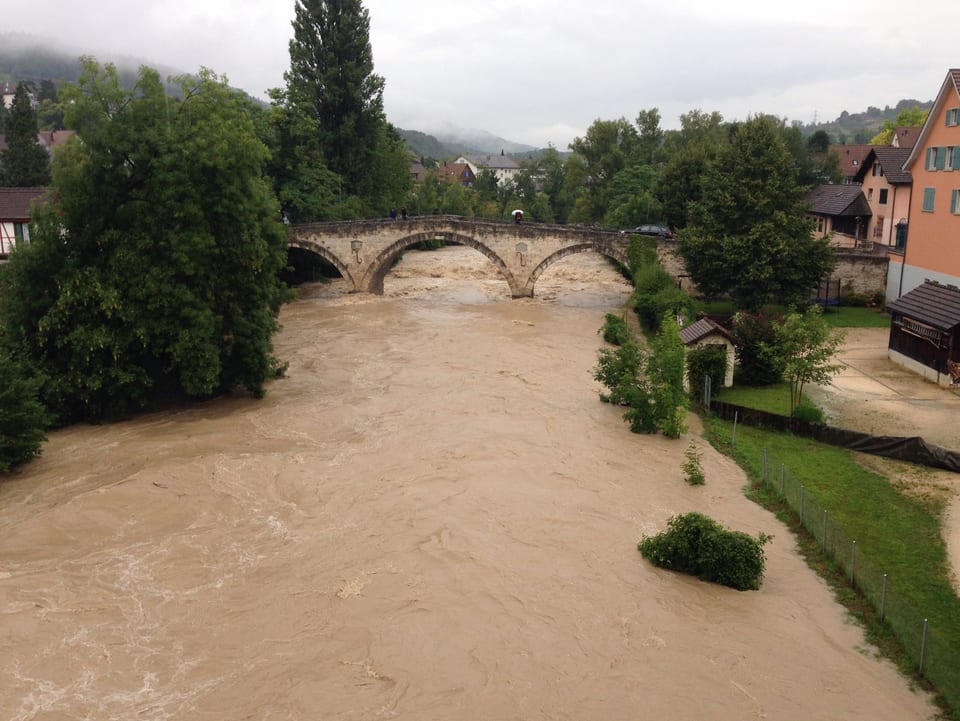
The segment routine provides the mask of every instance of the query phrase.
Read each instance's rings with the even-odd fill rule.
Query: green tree
[[[829,327],[823,318],[820,306],[809,306],[805,313],[791,312],[773,326],[774,344],[764,344],[764,351],[781,361],[783,378],[790,384],[790,415],[794,414],[802,399],[804,388],[809,383],[826,384],[844,365],[832,362],[843,341],[843,333]]]
[[[269,115],[268,130],[264,139],[271,152],[268,169],[285,218],[290,222],[301,223],[324,219],[339,218],[343,199],[343,183],[341,177],[327,167],[316,120],[300,107],[286,102],[283,91],[275,90],[271,92],[274,101]]]
[[[50,181],[50,157],[47,151],[39,141],[37,120],[25,82],[20,82],[17,86],[13,101],[5,116],[4,127],[7,146],[0,156],[0,184],[7,187],[35,187],[46,186]]]
[[[885,120],[881,131],[869,140],[869,144],[874,145],[889,145],[892,141],[895,130],[899,127],[918,127],[924,124],[929,114],[929,109],[922,109],[916,106],[909,108],[905,108],[900,111],[894,120]]]
[[[654,164],[658,152],[663,142],[665,135],[660,126],[661,117],[658,108],[651,108],[639,112],[636,121],[638,132],[638,139],[636,153],[637,161],[644,164]]]
[[[608,210],[604,221],[607,226],[624,229],[636,227],[641,224],[659,222],[662,217],[661,205],[656,196],[658,177],[656,170],[650,165],[637,164],[629,166],[618,172],[611,180],[608,191],[609,203]]]
[[[684,386],[685,364],[685,347],[680,337],[680,327],[675,315],[667,312],[661,322],[659,331],[651,342],[651,350],[646,369],[653,388],[653,397],[657,410],[657,427],[666,437],[679,438],[686,429],[685,418],[688,407],[688,398]]]
[[[80,81],[61,90],[80,141],[69,143],[54,161],[54,197],[34,214],[32,242],[12,253],[0,295],[0,330],[4,347],[16,358],[34,368],[44,382],[44,402],[64,421],[116,416],[172,396],[205,397],[240,386],[261,397],[265,381],[280,370],[270,344],[280,306],[289,295],[277,276],[286,263],[287,244],[278,205],[263,174],[267,154],[238,95],[209,71],[202,69],[197,79],[182,78],[182,100],[167,97],[156,71],[142,67],[135,89],[123,90],[116,69],[85,58]]]
[[[6,472],[18,465],[24,463],[40,453],[41,444],[45,440],[44,429],[50,419],[39,399],[39,380],[29,374],[23,366],[16,363],[6,351],[0,349],[0,472]]]
[[[565,164],[559,153],[553,146],[549,146],[538,158],[536,170],[541,182],[541,188],[549,203],[553,220],[558,223],[566,223],[573,205],[573,198],[570,188],[565,184],[566,174]]]
[[[775,120],[760,115],[734,127],[729,141],[721,147],[714,161],[705,169],[700,200],[690,206],[692,225],[679,233],[679,249],[688,271],[702,293],[711,297],[729,295],[737,309],[758,310],[766,303],[777,299],[787,302],[801,302],[833,268],[835,261],[827,239],[812,237],[813,223],[807,216],[802,187],[797,183],[795,164]]]
[[[681,130],[666,132],[661,152],[664,160],[661,170],[658,197],[662,205],[663,219],[675,230],[684,228],[688,223],[688,209],[690,204],[699,201],[702,195],[701,184],[705,169],[716,154],[724,139],[724,128],[722,116],[718,113],[706,114],[697,109],[681,116]]]
[[[571,220],[582,223],[600,223],[607,213],[609,201],[609,184],[615,175],[628,165],[638,147],[638,136],[636,128],[625,119],[611,121],[595,120],[583,138],[576,137],[570,145],[571,150],[583,160],[584,168],[581,176],[583,191],[576,200]]]
[[[50,79],[41,80],[40,90],[37,96],[38,103],[37,116],[38,125],[44,130],[63,130],[64,113],[59,101],[56,85]]]
[[[388,139],[383,132],[385,121],[383,106],[384,79],[373,72],[373,56],[369,36],[369,14],[360,0],[295,0],[294,36],[289,44],[290,66],[285,75],[286,84],[285,101],[313,122],[327,167],[343,179],[343,193],[370,199],[376,195],[376,184],[384,181],[370,172],[379,153],[386,152],[382,144]]]

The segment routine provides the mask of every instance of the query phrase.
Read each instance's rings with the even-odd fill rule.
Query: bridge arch
[[[593,241],[584,241],[558,250],[545,258],[531,271],[524,288],[522,294],[533,298],[536,281],[547,268],[563,258],[577,253],[590,252],[598,253],[627,266],[629,261],[626,253],[608,243]]]
[[[519,286],[513,274],[499,254],[481,241],[466,235],[451,231],[436,231],[415,233],[397,240],[382,250],[373,260],[366,275],[361,282],[361,286],[369,292],[383,294],[385,278],[397,257],[407,248],[417,243],[441,240],[447,243],[454,243],[473,248],[489,259],[496,267],[509,286],[513,297],[518,297]]]
[[[318,255],[335,267],[340,272],[344,279],[348,281],[354,289],[358,288],[356,280],[348,267],[344,262],[328,249],[322,245],[313,241],[307,239],[291,238],[288,243],[289,247],[296,247]]]

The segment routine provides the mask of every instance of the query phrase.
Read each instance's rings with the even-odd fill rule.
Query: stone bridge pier
[[[626,265],[628,236],[617,232],[572,226],[504,222],[454,216],[419,216],[405,220],[382,219],[293,225],[289,231],[289,245],[317,254],[335,266],[355,291],[382,294],[385,276],[404,249],[419,242],[440,240],[472,247],[490,259],[507,283],[514,298],[533,297],[535,282],[546,268],[568,255],[583,252],[597,252]]]

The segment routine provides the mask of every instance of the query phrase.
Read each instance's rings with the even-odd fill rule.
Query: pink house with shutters
[[[960,69],[953,69],[948,72],[931,111],[903,168],[912,178],[908,222],[888,255],[890,260],[888,275],[887,298],[893,300],[920,286],[927,280],[960,287]]]

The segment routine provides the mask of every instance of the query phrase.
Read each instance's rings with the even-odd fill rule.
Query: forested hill
[[[165,66],[158,66],[141,59],[109,55],[99,55],[91,50],[81,49],[71,50],[51,47],[48,41],[32,36],[16,33],[0,33],[0,82],[12,82],[26,81],[39,85],[42,80],[51,80],[58,84],[63,81],[77,82],[81,69],[79,59],[81,55],[89,55],[101,63],[111,62],[116,66],[123,86],[129,87],[135,84],[140,65],[149,65],[157,70],[162,77],[183,75],[186,71]]]
[[[844,110],[838,118],[832,121],[801,125],[803,136],[808,137],[817,131],[823,130],[828,134],[833,142],[844,144],[865,144],[882,129],[887,120],[894,121],[901,111],[916,108],[926,110],[932,107],[933,101],[920,101],[912,99],[900,100],[895,107],[886,106],[882,109],[870,106],[865,112],[853,113]]]

